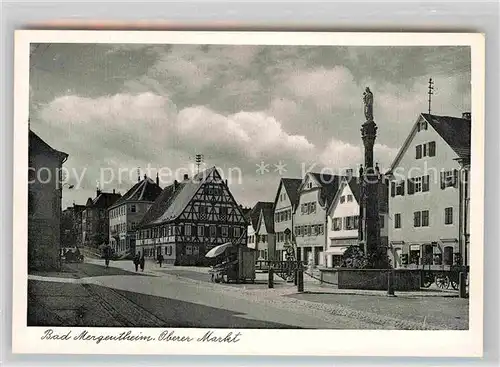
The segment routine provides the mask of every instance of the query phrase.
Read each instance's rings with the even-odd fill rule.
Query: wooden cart
[[[248,282],[255,283],[255,257],[254,250],[245,246],[232,246],[227,249],[221,257],[222,262],[216,265],[209,270],[212,282],[221,283],[244,283]]]

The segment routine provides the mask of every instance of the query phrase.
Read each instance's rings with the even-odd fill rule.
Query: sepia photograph
[[[25,304],[14,304],[23,311],[25,327],[38,330],[38,341],[65,340],[94,342],[146,340],[147,331],[157,330],[154,341],[237,344],[247,330],[304,330],[371,331],[425,331],[471,331],[471,303],[482,305],[482,283],[482,228],[474,228],[474,218],[484,203],[473,194],[482,192],[482,157],[473,135],[483,134],[482,110],[474,107],[472,42],[389,43],[351,42],[269,43],[221,41],[201,35],[193,41],[181,36],[169,42],[147,41],[86,41],[23,39],[29,59],[23,66],[26,109],[15,120],[28,145],[19,147],[27,161],[27,182],[16,181],[25,198],[15,205],[26,217],[22,260],[26,279]]]

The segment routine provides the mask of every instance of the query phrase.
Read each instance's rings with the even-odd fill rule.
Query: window
[[[343,194],[340,198],[340,202],[341,204],[345,202],[345,197]]]
[[[316,213],[316,202],[311,202],[310,205],[310,209],[309,213],[313,213],[312,214]]]
[[[347,194],[347,200],[348,202],[352,202],[353,200],[353,195],[349,194],[348,196]]]
[[[423,212],[422,210],[422,227],[428,227],[429,225],[429,212],[428,210],[424,210]]]
[[[357,216],[347,216],[349,217],[345,217],[344,220],[345,226],[344,226],[346,230],[353,230],[358,228],[358,226],[359,220]]]
[[[430,142],[419,145],[416,146],[416,159],[419,159],[423,157],[427,157],[427,156],[431,157],[435,156],[436,152],[436,143],[434,142]]]
[[[228,227],[226,226],[222,226],[222,231],[221,229],[222,237],[228,237]]]
[[[191,225],[189,224],[185,224],[184,229],[184,234],[187,236],[191,236]]]
[[[421,227],[421,212],[419,211],[415,212],[414,213],[414,227]]]
[[[427,210],[423,210],[425,211],[420,211],[414,212],[414,227],[428,227],[429,225],[429,211]]]
[[[137,212],[136,211],[136,205],[134,204],[133,203],[130,207],[130,211],[133,213]]]
[[[422,177],[415,177],[417,178],[413,178],[413,182],[414,192],[422,192]]]
[[[441,172],[441,189],[445,189],[448,187],[456,187],[458,182],[458,170],[453,170],[449,171]]]
[[[429,157],[431,157],[435,156],[436,152],[436,143],[434,142],[429,142],[428,145],[428,153]]]
[[[210,225],[210,233],[209,231],[210,237],[216,237],[216,226],[214,225]]]
[[[422,158],[422,145],[417,145],[416,148],[416,159],[418,159]]]
[[[222,220],[226,220],[227,212],[228,212],[228,208],[226,207],[220,207],[219,210],[219,219]]]
[[[384,228],[385,223],[384,222],[384,216],[380,215],[382,216],[379,216],[379,228],[382,228],[380,229]]]
[[[404,181],[402,180],[400,181],[391,183],[391,195],[392,197],[397,196],[403,196],[404,194]]]
[[[447,207],[449,208],[445,208],[445,224],[453,224],[453,208],[451,207]]]
[[[234,237],[239,238],[241,234],[241,229],[239,227],[235,227],[234,230]]]

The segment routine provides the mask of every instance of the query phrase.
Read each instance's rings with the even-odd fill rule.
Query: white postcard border
[[[485,43],[483,34],[451,33],[362,33],[292,32],[262,32],[176,31],[172,32],[156,31],[24,31],[16,31],[15,47],[14,106],[13,280],[12,353],[67,354],[164,354],[187,355],[268,355],[411,356],[434,357],[481,357],[483,349],[483,288],[484,214],[484,135]],[[474,119],[471,147],[472,151],[471,198],[471,243],[476,244],[470,255],[470,288],[469,331],[403,331],[381,330],[244,330],[214,329],[218,335],[233,331],[242,333],[240,342],[231,344],[215,343],[198,343],[106,341],[99,343],[70,340],[66,342],[45,341],[40,339],[47,327],[27,327],[27,186],[18,183],[27,182],[29,89],[29,43],[125,43],[190,44],[234,44],[289,45],[398,46],[471,46],[472,115]],[[74,337],[83,330],[96,335],[116,334],[127,330],[156,337],[165,329],[124,328],[52,328],[62,335],[70,331]],[[171,329],[180,335],[202,336],[207,329]]]

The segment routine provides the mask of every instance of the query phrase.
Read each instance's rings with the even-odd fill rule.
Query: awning
[[[327,249],[329,250],[324,251],[324,254],[338,255],[342,255],[345,251],[348,248],[346,247],[331,247]]]

